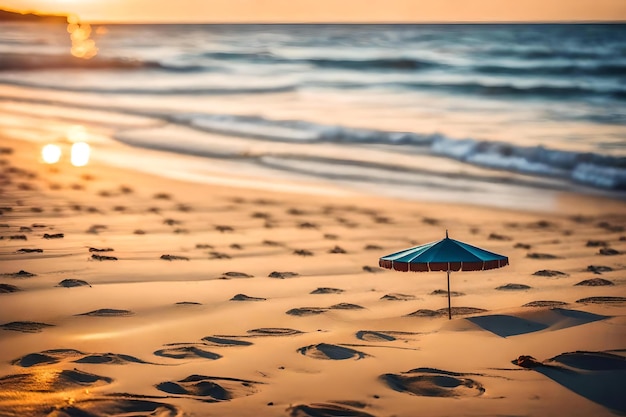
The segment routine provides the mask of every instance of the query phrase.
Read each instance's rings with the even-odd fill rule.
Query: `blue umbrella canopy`
[[[404,272],[411,271],[417,272],[438,271],[447,271],[448,299],[448,315],[451,320],[450,281],[450,271],[475,271],[499,268],[508,265],[508,257],[501,255],[449,238],[447,230],[446,237],[442,240],[414,247],[390,254],[379,259],[379,266]]]
[[[446,237],[442,240],[402,250],[380,258],[379,265],[385,268],[404,272],[411,271],[417,272],[438,271],[472,271],[494,269],[508,265],[508,257],[491,252],[448,237],[446,230]]]

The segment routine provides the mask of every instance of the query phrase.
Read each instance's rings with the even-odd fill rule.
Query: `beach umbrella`
[[[441,240],[410,248],[381,257],[378,264],[384,268],[405,272],[447,271],[447,275],[449,320],[451,318],[450,285],[450,271],[475,271],[499,268],[508,265],[508,257],[490,252],[480,248],[449,238],[446,229],[446,237]]]

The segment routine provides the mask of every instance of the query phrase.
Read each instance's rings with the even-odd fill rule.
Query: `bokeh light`
[[[98,49],[95,44],[94,40],[90,38],[92,30],[89,23],[81,23],[78,17],[74,15],[71,15],[66,18],[68,23],[67,28],[72,43],[71,54],[76,57],[86,59],[90,59],[97,55]]]
[[[79,167],[87,165],[89,161],[90,153],[90,147],[87,143],[83,142],[77,142],[72,145],[71,150],[71,162],[73,166]]]
[[[61,149],[58,145],[50,144],[46,144],[42,149],[41,155],[44,162],[48,164],[53,164],[57,163],[60,159],[62,153]]]

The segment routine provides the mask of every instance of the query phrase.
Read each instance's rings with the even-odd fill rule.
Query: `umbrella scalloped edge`
[[[450,271],[476,271],[494,269],[503,267],[509,264],[507,257],[503,259],[477,262],[441,262],[419,263],[413,263],[401,262],[383,259],[379,259],[379,266],[383,268],[404,272],[409,272]]]

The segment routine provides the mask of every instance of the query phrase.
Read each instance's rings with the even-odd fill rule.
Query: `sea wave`
[[[279,54],[268,52],[205,52],[201,57],[218,60],[248,61],[254,63],[262,62],[265,63],[284,63],[307,64],[317,67],[341,69],[356,69],[360,71],[375,70],[415,70],[429,68],[440,67],[444,65],[433,61],[407,57],[354,58],[355,59],[339,58],[301,57],[287,57]]]
[[[522,66],[488,65],[482,65],[473,67],[474,71],[487,74],[510,75],[535,76],[590,76],[611,76],[623,78],[626,76],[626,64],[616,63],[607,63],[605,64],[578,64],[544,65]]]
[[[254,116],[203,114],[172,115],[170,121],[205,131],[227,135],[286,142],[318,142],[399,145],[412,145],[418,151],[446,157],[477,166],[537,176],[547,176],[559,178],[597,188],[626,191],[626,157],[609,156],[590,152],[578,152],[552,149],[541,146],[527,147],[498,142],[453,138],[437,133],[398,132],[356,128],[333,125],[326,125],[298,120],[277,120]]]
[[[563,178],[592,187],[624,191],[626,187],[626,157],[617,157],[588,152],[583,153],[579,152],[552,149],[541,146],[527,147],[510,145],[502,142],[490,142],[471,139],[461,140],[443,137],[439,137],[431,144],[431,149],[434,153],[479,166],[528,174]]]
[[[98,56],[92,59],[85,59],[77,58],[67,54],[34,54],[12,53],[0,53],[0,71],[25,71],[59,69],[135,69],[160,68],[163,66],[157,62],[144,61],[131,59],[119,58],[109,58]]]
[[[144,86],[131,87],[127,86],[84,86],[67,84],[63,85],[56,83],[47,83],[45,79],[34,81],[30,81],[10,79],[0,79],[1,84],[25,87],[32,87],[60,91],[64,91],[86,93],[111,94],[131,94],[141,96],[151,95],[156,96],[181,95],[208,95],[265,94],[287,92],[297,90],[298,86],[291,84],[260,85],[240,86],[226,86],[222,87],[214,86],[202,86],[190,85],[182,87],[166,87],[148,84]]]
[[[585,87],[576,84],[562,85],[546,85],[521,86],[510,84],[490,84],[479,82],[447,83],[425,83],[421,82],[415,83],[410,82],[408,83],[396,83],[400,86],[420,90],[437,90],[460,94],[470,94],[495,97],[554,99],[558,100],[575,98],[596,97],[605,97],[617,100],[626,100],[626,89],[616,88],[604,89],[589,87]]]
[[[256,116],[188,113],[171,116],[170,121],[181,124],[185,124],[195,128],[210,132],[236,136],[240,136],[277,141],[296,142],[328,142],[398,144],[404,144],[423,145],[430,144],[437,135],[433,134],[423,134],[408,132],[393,132],[320,124],[299,120],[276,120]]]

